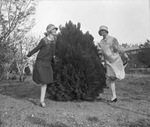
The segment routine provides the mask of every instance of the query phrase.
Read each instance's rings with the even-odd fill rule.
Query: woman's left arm
[[[123,54],[125,58],[129,59],[127,54],[126,54],[124,50],[119,44],[116,38],[113,38],[113,43],[112,44],[113,50],[114,52],[118,52],[119,54]]]

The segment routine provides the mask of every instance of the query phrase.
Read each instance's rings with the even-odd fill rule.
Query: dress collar
[[[107,34],[105,39],[102,40],[107,41],[110,36],[108,35]]]

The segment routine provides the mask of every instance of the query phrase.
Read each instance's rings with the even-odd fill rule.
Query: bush
[[[93,39],[93,38],[87,31],[84,35],[80,29],[80,24],[76,25],[74,25],[71,21],[64,26],[66,27],[60,27],[60,32],[58,36],[56,48],[56,54],[59,59],[59,61],[53,66],[54,72],[54,81],[56,81],[52,84],[49,84],[48,87],[47,91],[49,94],[50,99],[58,100],[62,101],[75,100],[93,99],[96,98],[99,94],[99,93],[103,92],[103,89],[106,85],[105,74],[105,70],[102,64],[101,65],[101,60],[98,53],[98,50],[94,44]]]

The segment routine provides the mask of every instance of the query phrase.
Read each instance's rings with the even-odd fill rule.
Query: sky
[[[106,25],[107,26],[109,31],[109,35],[116,37],[120,44],[124,43],[133,44],[139,43],[143,43],[148,39],[150,39],[150,7],[149,9],[150,4],[150,0],[39,0],[37,7],[36,14],[36,24],[31,31],[32,34],[40,35],[44,33],[47,25],[52,23],[53,24],[58,27],[59,25],[63,25],[70,20],[76,25],[79,21],[81,24],[81,29],[84,33],[88,31],[94,38],[95,43],[99,42],[103,38],[97,34],[100,26],[102,25]]]

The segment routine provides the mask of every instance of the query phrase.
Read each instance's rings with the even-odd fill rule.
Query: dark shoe
[[[113,103],[113,102],[117,102],[117,98],[116,98],[112,100],[108,100],[108,102]]]
[[[42,108],[45,108],[46,106],[45,102],[41,102],[40,105]]]

